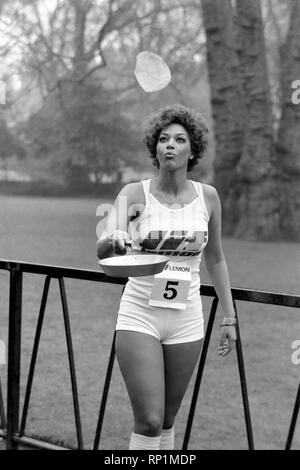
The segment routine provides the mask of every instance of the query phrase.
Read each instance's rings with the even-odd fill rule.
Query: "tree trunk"
[[[277,140],[277,161],[278,173],[280,184],[280,199],[281,203],[280,212],[280,227],[283,235],[287,238],[296,240],[300,240],[300,103],[293,102],[292,95],[294,91],[291,86],[293,82],[300,79],[300,4],[299,0],[292,0],[290,26],[286,40],[281,50],[281,111],[282,111]]]
[[[239,220],[234,232],[236,236],[249,239],[263,239],[267,240],[278,236],[279,216],[279,203],[275,187],[274,154],[274,139],[272,125],[272,110],[267,67],[264,35],[260,4],[259,0],[236,0],[237,51],[240,67],[240,73],[243,89],[244,102],[246,106],[246,112],[245,131],[242,150],[242,154],[237,166],[238,189],[239,195],[238,202]]]
[[[81,0],[71,0],[71,3],[74,9],[75,19],[74,30],[73,34],[74,48],[73,73],[73,78],[78,79],[83,76],[86,72],[88,63],[85,57],[85,34],[87,11],[87,5]]]
[[[236,166],[240,158],[244,131],[244,117],[242,93],[239,76],[239,66],[236,54],[232,6],[230,0],[202,0],[202,7],[206,37],[207,59],[210,87],[212,110],[216,143],[215,178],[215,183],[221,197],[223,216],[223,234],[232,234],[238,219],[235,188]]]

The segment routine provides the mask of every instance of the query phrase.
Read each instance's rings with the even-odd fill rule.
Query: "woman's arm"
[[[229,319],[224,322],[229,323],[235,319],[235,312],[231,293],[229,275],[226,261],[223,253],[221,235],[221,206],[217,191],[211,186],[206,187],[209,199],[209,205],[211,209],[211,214],[209,222],[209,237],[207,245],[204,251],[207,270],[209,274],[220,302],[220,303],[224,316]],[[225,350],[224,345],[228,338],[229,342],[236,339],[235,330],[234,326],[223,326],[222,330],[221,347]]]
[[[114,203],[107,220],[104,231],[97,241],[96,245],[98,258],[101,259],[112,256],[115,254],[126,254],[125,241],[129,239],[128,230],[129,221],[133,219],[136,215],[137,210],[140,209],[141,204],[136,204],[136,201],[144,195],[141,192],[141,183],[132,183],[125,186],[118,195]]]

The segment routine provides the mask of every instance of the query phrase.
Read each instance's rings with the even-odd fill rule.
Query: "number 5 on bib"
[[[149,301],[149,305],[153,306],[178,309],[185,309],[191,282],[191,275],[190,268],[182,263],[172,263],[168,262],[162,273],[156,274],[154,277],[154,281]]]

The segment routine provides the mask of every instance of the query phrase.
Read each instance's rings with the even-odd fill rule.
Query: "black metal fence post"
[[[0,379],[0,429],[6,429],[6,419],[4,402],[2,389],[1,378]]]
[[[116,333],[115,331],[112,343],[106,375],[102,397],[99,414],[93,448],[93,450],[98,450],[101,434],[104,416],[106,405],[108,394],[111,378],[114,364],[115,356],[115,345]]]
[[[44,317],[48,295],[49,287],[51,279],[48,275],[45,281],[41,304],[40,309],[35,336],[34,343],[30,365],[26,390],[21,421],[19,436],[23,436],[24,434],[29,404],[31,391],[33,380],[38,350],[41,333]]]
[[[236,349],[240,379],[244,411],[246,428],[247,434],[248,446],[249,450],[254,450],[254,443],[253,436],[251,419],[250,410],[247,387],[245,370],[243,356],[241,340],[237,311],[235,300],[233,300],[237,321],[236,328],[237,339],[236,342]]]
[[[193,394],[190,407],[184,439],[182,447],[182,450],[187,450],[195,411],[198,396],[201,383],[208,349],[213,326],[216,312],[218,304],[218,299],[216,296],[213,301],[210,314],[206,332],[201,353],[198,370],[195,382]]]
[[[290,426],[289,428],[285,450],[290,450],[296,425],[300,406],[300,385],[299,383],[298,391],[296,397],[295,403],[291,420]]]
[[[60,290],[63,312],[68,355],[72,389],[74,411],[77,437],[78,448],[79,450],[83,449],[84,444],[83,443],[82,428],[81,424],[80,411],[77,383],[75,365],[73,348],[72,341],[70,322],[67,301],[64,280],[63,278],[58,278]]]
[[[8,374],[7,397],[7,449],[16,449],[18,445],[13,440],[13,436],[18,432],[19,420],[20,377],[21,345],[22,294],[22,286],[23,276],[21,271],[19,271],[17,266],[11,268],[10,273],[9,317],[8,350]]]

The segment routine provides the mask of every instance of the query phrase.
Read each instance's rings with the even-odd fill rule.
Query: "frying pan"
[[[129,277],[150,276],[161,272],[164,268],[169,259],[167,256],[151,254],[138,254],[135,253],[127,255],[115,256],[99,260],[98,263],[106,274],[111,277],[119,277],[124,278]],[[125,245],[130,247],[132,242],[126,242]]]

